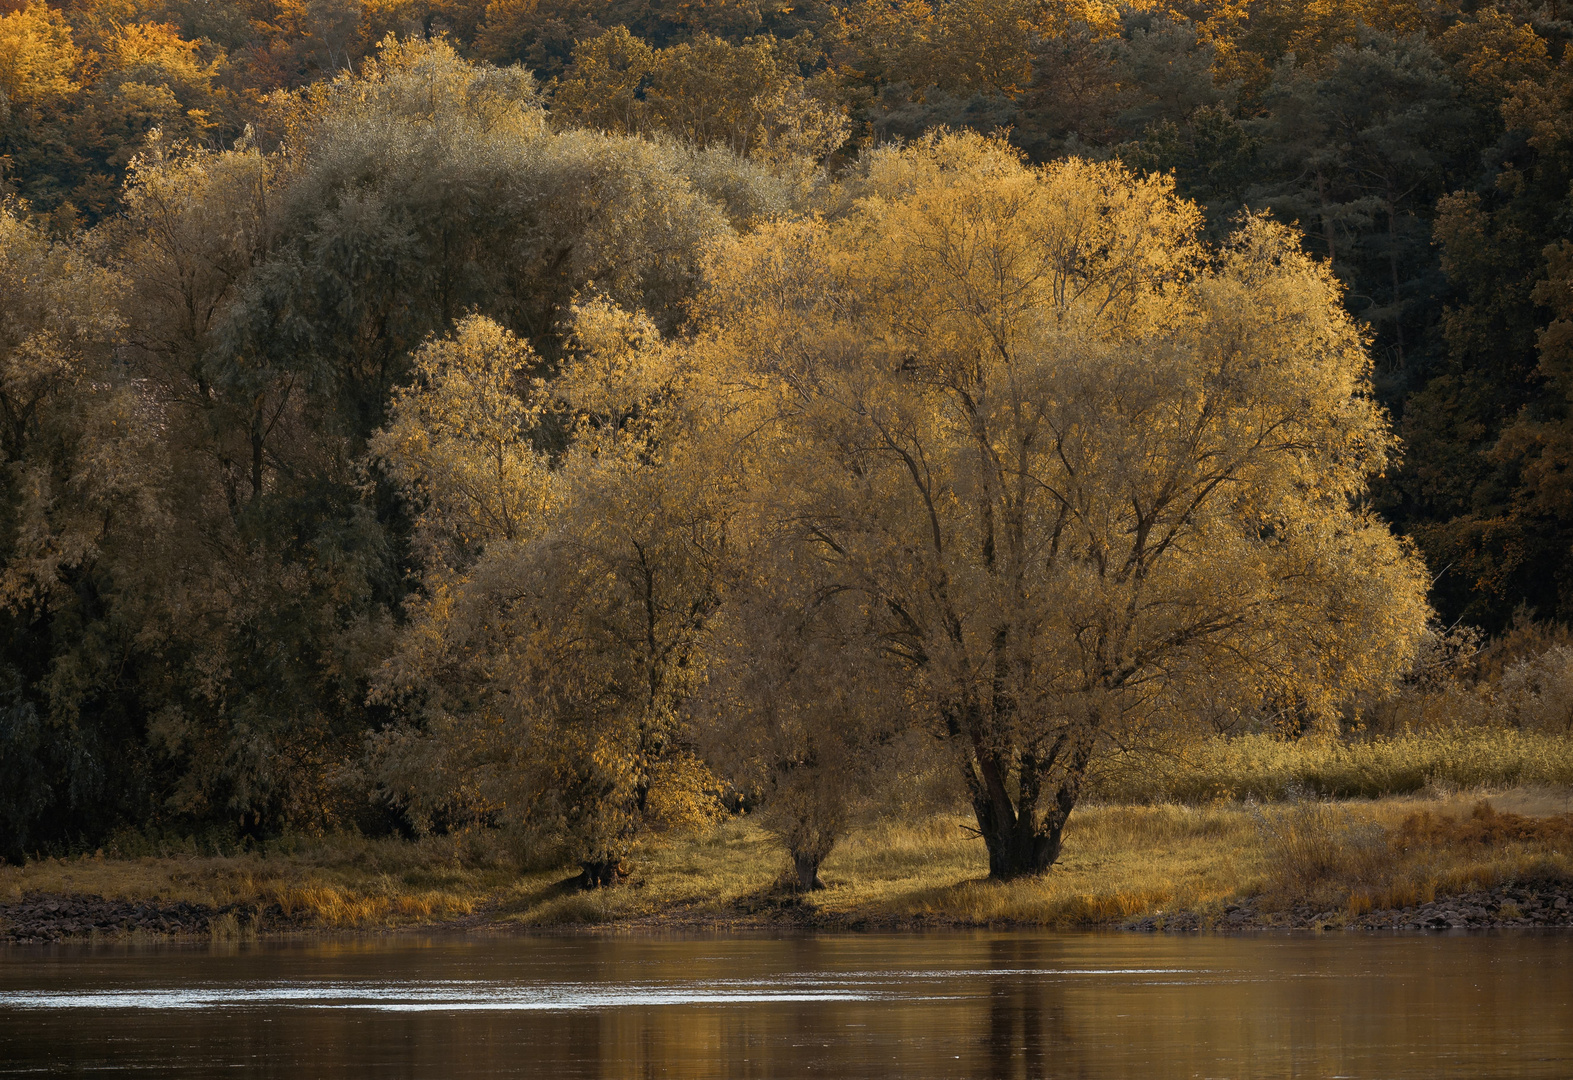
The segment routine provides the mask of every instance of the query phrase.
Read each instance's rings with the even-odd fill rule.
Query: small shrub
[[[604,897],[595,893],[575,892],[550,900],[531,911],[521,920],[525,925],[548,926],[594,924],[607,922],[614,916]]]
[[[1258,827],[1268,861],[1270,877],[1269,892],[1284,899],[1301,899],[1325,906],[1335,895],[1349,895],[1351,882],[1374,883],[1385,877],[1391,851],[1386,830],[1344,808],[1317,801],[1305,801],[1275,812],[1259,811]]]
[[[1563,644],[1556,644],[1537,655],[1511,663],[1503,673],[1497,697],[1506,720],[1522,730],[1553,733],[1563,735],[1573,734],[1573,648]]]

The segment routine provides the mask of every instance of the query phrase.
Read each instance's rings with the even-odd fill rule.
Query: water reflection
[[[27,1073],[168,1076],[374,1077],[577,1077],[620,1080],[654,1076],[746,1078],[779,1076],[1061,1078],[1234,1076],[1573,1076],[1573,938],[1558,936],[1165,938],[1017,933],[782,938],[427,939],[199,949],[0,948],[0,1077]]]

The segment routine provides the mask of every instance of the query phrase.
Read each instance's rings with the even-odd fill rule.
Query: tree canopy
[[[761,808],[811,887],[827,849],[895,771],[944,761],[968,793],[997,875],[1035,872],[1055,859],[1066,815],[1108,764],[1173,750],[1196,729],[1357,730],[1439,644],[1515,633],[1573,611],[1568,493],[1573,61],[1566,4],[1480,3],[834,0],[788,6],[539,0],[0,0],[0,837],[5,857],[94,846],[123,828],[256,842],[293,830],[517,830],[610,884],[650,829]]]
[[[755,489],[761,519],[791,534],[794,549],[823,568],[825,587],[862,596],[894,684],[904,685],[914,713],[955,744],[996,876],[1043,870],[1057,858],[1062,829],[1092,760],[1111,749],[1171,733],[1209,708],[1246,709],[1264,697],[1295,698],[1316,713],[1391,677],[1412,651],[1425,622],[1427,576],[1416,557],[1358,506],[1370,477],[1385,467],[1392,439],[1368,388],[1369,357],[1327,271],[1299,252],[1292,234],[1251,218],[1215,254],[1196,242],[1199,214],[1164,181],[1074,159],[1031,170],[1004,147],[975,136],[948,136],[873,155],[856,183],[856,209],[836,222],[810,220],[761,229],[712,256],[705,359],[727,371],[771,463]]]

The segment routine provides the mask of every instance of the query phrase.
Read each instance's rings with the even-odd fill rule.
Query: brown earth
[[[1379,930],[1424,931],[1536,928],[1573,928],[1573,883],[1548,883],[1539,885],[1513,885],[1462,894],[1403,909],[1370,911],[1353,916],[1341,911],[1317,911],[1309,906],[1264,912],[1255,897],[1206,913],[1186,911],[1156,913],[1103,927],[1142,932],[1245,932],[1259,930]],[[0,905],[0,943],[30,944],[137,937],[173,938],[267,936],[313,929],[307,922],[289,916],[277,905],[264,908],[238,904],[219,907],[186,901],[123,901],[89,895],[37,893]],[[766,904],[748,905],[726,914],[671,911],[642,918],[594,925],[529,928],[491,918],[488,912],[402,928],[408,930],[450,930],[462,932],[580,932],[695,931],[728,932],[795,931],[842,932],[964,928],[975,924],[944,918],[859,916],[827,913],[784,896]],[[990,924],[997,928],[1030,928],[1033,924],[1007,922]]]
[[[106,899],[98,895],[32,893],[15,902],[0,902],[0,943],[41,944],[69,939],[114,938],[133,936],[182,937],[244,934],[299,929],[299,923],[288,918],[277,905],[267,908],[236,904],[219,907],[187,901],[134,901]]]

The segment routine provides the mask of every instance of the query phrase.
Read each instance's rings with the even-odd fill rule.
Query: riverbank
[[[826,862],[824,891],[802,896],[788,886],[784,854],[770,837],[748,820],[734,820],[707,832],[654,838],[630,860],[630,876],[616,888],[582,892],[566,868],[524,871],[492,836],[461,836],[414,842],[343,837],[275,844],[266,854],[46,860],[0,869],[0,941],[166,936],[238,939],[282,933],[390,932],[413,928],[576,931],[594,929],[912,929],[967,926],[1120,927],[1154,930],[1284,928],[1415,928],[1573,925],[1573,788],[1526,788],[1335,802],[1085,807],[1073,817],[1062,862],[1042,878],[1003,883],[986,881],[983,848],[961,817],[875,824],[854,833]]]

